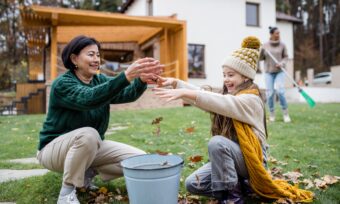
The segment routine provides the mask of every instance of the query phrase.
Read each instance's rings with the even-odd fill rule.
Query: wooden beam
[[[163,31],[163,28],[159,28],[157,29],[152,32],[146,34],[141,38],[138,40],[138,44],[140,45],[143,44],[150,39],[154,37],[158,34]]]
[[[39,6],[35,5],[30,7],[36,14],[44,18],[48,19],[52,19],[52,13],[58,14],[58,25],[110,25],[133,26],[139,26],[160,27],[164,27],[174,29],[181,25],[185,21],[182,21],[171,18],[144,16],[130,16],[122,14],[84,10],[74,9],[59,8],[55,7],[51,7]]]
[[[52,26],[57,26],[58,24],[58,13],[52,13],[51,16],[51,20]]]
[[[137,26],[77,26],[77,29],[73,26],[58,26],[58,31],[57,35],[59,43],[68,43],[72,39],[80,34],[96,38],[100,42],[137,42],[141,40],[147,40],[154,36],[162,30],[161,28],[156,28]]]

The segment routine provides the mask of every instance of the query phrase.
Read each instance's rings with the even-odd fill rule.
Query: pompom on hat
[[[236,50],[229,56],[228,56],[223,65],[223,67],[228,67],[233,69],[243,75],[253,80],[255,77],[258,65],[259,55],[259,49],[261,44],[260,40],[256,37],[252,36],[249,36],[244,39],[241,45],[241,48]]]

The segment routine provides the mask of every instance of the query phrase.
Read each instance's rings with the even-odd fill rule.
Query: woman
[[[169,78],[159,78],[158,83],[161,87],[171,85],[174,89],[155,88],[154,91],[156,95],[169,101],[181,98],[201,109],[208,111],[212,113],[212,119],[211,132],[213,137],[209,141],[208,146],[209,162],[191,174],[186,180],[186,188],[190,193],[212,197],[222,201],[219,203],[231,203],[240,204],[244,203],[243,192],[240,184],[249,179],[252,189],[259,195],[269,198],[289,198],[295,201],[311,201],[312,197],[311,192],[304,191],[291,186],[287,183],[282,181],[273,181],[265,168],[267,159],[267,141],[266,143],[267,133],[265,115],[265,107],[258,88],[253,82],[256,73],[259,54],[260,41],[255,37],[249,37],[244,39],[241,49],[234,51],[232,55],[227,57],[223,65],[223,92],[222,94],[201,90],[193,85],[177,79]]]
[[[63,180],[57,204],[78,203],[75,187],[83,187],[94,188],[90,180],[98,173],[104,181],[122,176],[122,169],[119,164],[122,160],[132,156],[146,153],[134,147],[113,141],[104,140],[104,135],[108,127],[110,112],[110,104],[114,104],[132,102],[139,98],[147,88],[147,82],[151,83],[162,70],[163,66],[156,60],[151,58],[146,58],[138,60],[113,79],[97,73],[100,65],[100,45],[95,39],[84,36],[77,36],[62,50],[62,58],[64,66],[69,70],[54,81],[51,87],[48,114],[41,131],[37,157],[41,164],[49,170],[63,173]]]
[[[274,85],[276,84],[278,91],[278,95],[281,107],[283,114],[283,118],[284,122],[291,122],[291,118],[289,116],[288,111],[288,107],[287,102],[285,96],[285,75],[283,71],[282,71],[280,67],[285,68],[288,58],[287,50],[285,44],[280,41],[280,30],[276,27],[269,27],[270,40],[263,45],[263,48],[260,53],[260,59],[265,61],[264,65],[265,71],[265,80],[267,92],[267,100],[270,112],[269,121],[274,122],[275,120],[274,98],[275,92]],[[266,51],[268,51],[278,60],[279,64],[276,64],[271,58]]]

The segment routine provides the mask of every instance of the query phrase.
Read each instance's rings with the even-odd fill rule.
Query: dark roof
[[[302,19],[296,17],[280,12],[276,12],[276,19],[279,21],[287,21],[295,23],[301,23],[303,22]]]
[[[123,0],[124,3],[120,6],[119,12],[121,13],[125,13],[125,12],[128,8],[134,1],[135,0]]]

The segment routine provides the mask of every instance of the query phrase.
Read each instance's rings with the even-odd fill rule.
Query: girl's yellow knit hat
[[[242,43],[242,48],[239,49],[234,51],[231,55],[232,56],[228,56],[223,65],[223,67],[229,67],[235,70],[241,74],[251,79],[254,79],[256,74],[259,56],[259,49],[261,44],[259,39],[258,38],[253,36],[249,36],[244,39]]]

